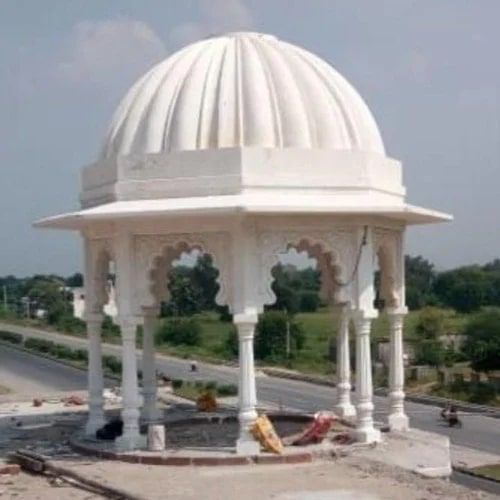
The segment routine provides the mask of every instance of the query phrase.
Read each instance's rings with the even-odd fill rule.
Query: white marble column
[[[337,403],[335,409],[336,413],[342,418],[350,418],[356,415],[355,407],[351,404],[351,385],[350,380],[351,374],[350,363],[349,340],[349,330],[350,314],[348,305],[342,305],[337,307],[340,314],[340,321],[337,336],[337,358],[336,362],[337,382],[336,388],[337,392]]]
[[[257,417],[256,406],[256,387],[254,361],[254,334],[257,321],[257,315],[249,314],[238,314],[234,316],[234,322],[238,332],[239,344],[239,411],[240,433],[236,447],[238,455],[254,455],[258,454],[260,450],[260,446],[251,433],[251,429]]]
[[[101,330],[103,316],[100,314],[86,314],[85,317],[87,327],[88,345],[88,409],[89,407],[88,419],[85,428],[86,435],[94,437],[97,430],[105,424],[103,392],[104,385],[102,363]]]
[[[156,407],[157,395],[156,366],[155,357],[155,349],[154,336],[158,322],[157,317],[158,313],[156,309],[144,309],[143,315],[144,321],[143,321],[142,366],[143,407],[142,412],[143,419],[147,422],[151,422],[161,420],[163,416],[162,411]]]
[[[365,315],[363,311],[356,311],[355,316],[356,338],[356,387],[357,403],[356,407],[357,411],[356,428],[355,433],[357,440],[363,443],[370,443],[380,441],[380,431],[374,428],[373,415],[374,406],[373,401],[372,364],[371,360],[370,337],[371,324],[373,318]]]
[[[403,325],[404,317],[407,312],[406,308],[400,309],[388,309],[388,314],[390,322],[390,355],[389,378],[389,408],[388,425],[391,430],[401,431],[405,431],[409,429],[409,420],[404,410],[404,400],[405,396],[404,389],[404,371],[403,348]]]
[[[136,334],[137,322],[130,319],[120,319],[119,322],[121,330],[122,344],[122,393],[123,403],[121,415],[123,422],[123,434],[115,442],[118,449],[125,450],[133,450],[139,448],[145,440],[140,436],[139,429],[139,400],[137,370],[136,345]]]

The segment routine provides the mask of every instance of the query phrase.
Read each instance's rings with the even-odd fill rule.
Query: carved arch
[[[261,278],[259,284],[259,292],[263,304],[270,305],[276,301],[276,297],[272,289],[274,278],[272,274],[272,269],[279,261],[280,256],[293,247],[300,251],[307,250],[311,256],[317,259],[322,275],[322,295],[339,303],[344,303],[350,301],[350,287],[349,278],[350,272],[354,265],[353,253],[356,243],[356,234],[354,229],[344,228],[313,230],[309,228],[299,229],[279,231],[264,231],[259,234],[260,262],[260,268]]]
[[[219,288],[216,298],[217,305],[231,305],[231,283],[230,274],[232,266],[230,247],[230,234],[223,232],[216,233],[175,233],[163,235],[140,235],[135,237],[134,243],[136,278],[136,302],[141,307],[158,308],[162,300],[168,299],[168,292],[166,276],[174,261],[180,257],[182,253],[196,249],[211,256],[214,265],[219,271],[217,281]]]

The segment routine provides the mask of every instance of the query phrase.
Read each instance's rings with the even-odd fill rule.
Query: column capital
[[[407,315],[408,313],[408,309],[405,305],[400,307],[391,307],[386,309],[386,313],[391,317],[399,316],[403,317]]]
[[[122,340],[125,341],[135,341],[136,332],[137,326],[141,323],[139,318],[134,316],[118,316],[117,323],[120,327]]]
[[[259,314],[251,312],[253,313],[244,313],[234,314],[233,317],[233,323],[238,326],[238,325],[242,325],[246,324],[255,325],[258,323],[258,315]]]
[[[353,320],[356,322],[361,321],[370,321],[377,318],[379,314],[377,310],[375,308],[371,309],[356,309],[351,312]]]

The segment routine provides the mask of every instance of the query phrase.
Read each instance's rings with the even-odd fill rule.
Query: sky
[[[402,161],[408,202],[454,214],[453,223],[409,229],[407,253],[424,255],[441,270],[472,263],[484,263],[500,255],[500,66],[498,52],[500,45],[500,0],[251,0],[0,0],[0,276],[55,272],[68,275],[81,268],[81,238],[74,233],[32,229],[31,224],[36,219],[78,208],[80,168],[95,160],[114,109],[130,85],[150,67],[188,43],[211,34],[242,30],[267,32],[308,49],[326,59],[350,81],[369,104],[379,126],[389,155]]]

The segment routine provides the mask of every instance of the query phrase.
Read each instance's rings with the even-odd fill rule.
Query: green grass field
[[[500,481],[500,464],[493,464],[495,465],[491,465],[483,466],[472,469],[475,473],[483,476],[489,478],[495,479],[499,481]]]
[[[330,338],[335,338],[337,331],[338,319],[333,312],[326,308],[314,313],[301,313],[296,315],[296,320],[302,325],[305,335],[305,343],[300,355],[288,363],[286,367],[307,373],[328,374],[332,372],[333,365],[328,359]],[[205,313],[196,316],[202,327],[202,343],[198,346],[175,346],[162,345],[158,349],[165,353],[183,357],[192,357],[205,360],[220,360],[231,361],[235,359],[227,352],[225,346],[226,340],[232,327],[231,323],[219,321],[217,315],[213,313]],[[388,316],[382,315],[373,322],[372,337],[377,339],[388,338],[389,328]],[[452,311],[447,311],[447,331],[460,332],[466,322],[466,316],[456,314]],[[418,312],[410,312],[405,319],[404,334],[407,339],[415,336],[415,329],[418,319]]]

